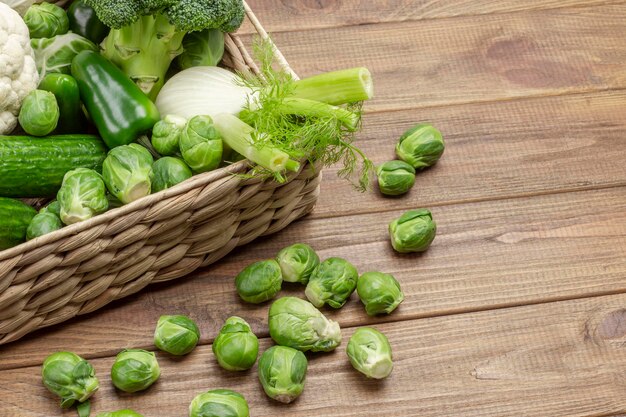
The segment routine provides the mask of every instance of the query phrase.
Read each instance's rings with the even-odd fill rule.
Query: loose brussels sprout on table
[[[67,33],[69,29],[69,19],[64,9],[54,4],[43,2],[44,3],[31,5],[25,14],[23,19],[29,29],[30,39],[45,38],[51,38],[55,36]]]
[[[95,375],[95,371],[91,364],[76,354],[69,352],[57,352],[47,357],[42,366],[42,376],[44,385],[53,393],[61,397],[61,408],[70,408],[75,402],[84,403],[99,389],[99,382]]]
[[[187,123],[187,119],[174,115],[167,115],[167,116],[155,124],[152,131],[151,143],[155,150],[161,155],[167,156],[176,154],[180,149],[180,137]]]
[[[358,273],[355,267],[343,258],[330,258],[320,263],[313,272],[306,287],[305,294],[309,301],[315,306],[319,308],[326,304],[334,308],[341,308],[356,288]]]
[[[382,194],[386,195],[395,196],[405,194],[412,188],[415,183],[415,169],[410,165],[403,161],[397,161],[388,161],[377,167],[377,175],[379,188]]]
[[[408,163],[417,170],[423,169],[432,166],[439,160],[445,149],[445,144],[441,132],[429,124],[418,124],[404,133],[399,140],[399,142],[396,146],[396,153],[400,159]]]
[[[160,377],[160,369],[154,353],[138,349],[127,349],[118,354],[111,370],[111,378],[114,386],[125,392],[131,393],[147,389]]]
[[[338,323],[328,319],[310,303],[297,297],[284,297],[275,301],[269,309],[269,328],[271,337],[277,344],[294,348],[303,351],[333,351],[341,342],[341,331]]]
[[[264,260],[252,264],[248,266],[238,274],[235,280],[235,284],[239,295],[244,301],[251,303],[262,303],[275,297],[277,293],[281,290],[282,282],[282,276],[280,267],[275,260]]]
[[[189,167],[180,159],[172,157],[163,157],[154,162],[153,167],[153,171],[152,192],[155,193],[174,186],[192,177],[193,175]]]
[[[224,369],[232,371],[238,371],[250,369],[256,361],[258,354],[259,346],[258,339],[251,329],[248,323],[239,317],[234,316],[227,319],[224,325],[221,329],[212,346],[213,352],[218,362]]]
[[[154,342],[156,347],[161,350],[177,356],[185,355],[192,351],[196,346],[200,338],[200,332],[195,322],[188,317],[181,315],[164,315],[159,318],[154,335]]]
[[[276,258],[282,272],[283,280],[287,282],[297,282],[307,285],[311,275],[320,262],[318,255],[309,245],[299,243],[287,247],[281,250],[278,254]]]
[[[273,346],[264,352],[259,360],[258,372],[259,378],[264,390],[269,397],[283,403],[289,403],[295,400],[303,391],[306,377],[308,363],[304,354],[300,351],[289,347],[281,346]]]
[[[44,212],[36,215],[31,221],[27,229],[27,235],[26,233],[27,240],[29,240],[42,236],[60,229],[64,226],[61,220],[56,214],[49,212]]]
[[[357,292],[366,309],[367,314],[371,316],[384,313],[389,314],[404,300],[404,295],[397,280],[392,275],[379,272],[366,272],[359,277],[357,284]]]
[[[386,378],[391,373],[393,368],[392,353],[391,347],[385,335],[375,329],[367,327],[363,327],[356,330],[350,339],[346,351],[352,365],[357,370],[370,378],[379,379]]]
[[[77,168],[65,174],[62,185],[57,195],[57,200],[60,205],[60,219],[64,224],[69,225],[86,220],[106,211],[109,208],[105,185],[100,175],[96,172],[92,170],[84,168]]]
[[[398,252],[402,253],[417,252],[422,252],[428,249],[435,237],[436,233],[436,224],[430,211],[426,209],[418,209],[406,212],[400,217],[389,224],[389,231],[393,248]]]
[[[189,417],[249,417],[249,407],[244,397],[235,391],[223,389],[215,389],[196,396],[191,403],[189,409]]]
[[[189,120],[182,133],[180,139],[180,148],[183,158],[192,170],[196,174],[213,170],[217,168],[222,160],[223,150],[223,145],[222,140],[214,125],[211,117],[207,116],[196,116]]]
[[[153,174],[152,166],[153,164],[153,158],[149,151],[140,145],[134,143],[129,145],[119,146],[111,150],[108,154],[103,164],[103,177],[109,192],[125,204],[130,203],[151,193]]]
[[[18,118],[20,125],[27,134],[34,136],[45,136],[51,133],[57,126],[60,115],[60,110],[55,96],[51,92],[40,90],[33,90],[25,98],[21,107]]]
[[[95,417],[142,417],[144,416],[132,410],[128,409],[123,409],[125,410],[119,410],[114,412],[100,413]]]

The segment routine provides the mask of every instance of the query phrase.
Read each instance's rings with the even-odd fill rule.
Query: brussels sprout
[[[192,177],[193,175],[189,167],[180,159],[173,157],[164,157],[154,162],[153,167],[153,171],[152,192],[155,193],[174,186]]]
[[[32,90],[26,97],[19,112],[18,121],[25,132],[33,136],[45,136],[52,132],[57,126],[60,115],[60,111],[55,95],[49,92],[41,90]]]
[[[116,147],[109,152],[103,164],[103,177],[109,192],[125,204],[130,203],[151,193],[151,189],[153,173],[152,167],[153,159],[149,151],[140,145],[133,144]]]
[[[57,194],[57,199],[60,205],[60,219],[64,224],[69,225],[89,219],[101,213],[105,212],[108,208],[108,203],[105,186],[101,176],[96,172],[92,170],[84,168],[77,168],[65,174],[62,185]]]
[[[116,412],[101,413],[96,416],[97,417],[142,417],[144,416],[132,410],[128,409],[123,409],[125,410],[114,411]]]
[[[248,405],[244,397],[240,394],[234,391],[223,389],[215,389],[199,395],[194,398],[189,408],[189,417],[249,417],[249,410]]]
[[[381,379],[386,378],[392,371],[393,367],[391,347],[385,335],[375,329],[367,327],[363,327],[356,330],[350,339],[346,351],[352,365],[357,370],[370,378]]]
[[[218,167],[221,161],[223,152],[223,144],[220,136],[214,126],[212,118],[208,116],[196,116],[189,120],[182,133],[180,139],[180,149],[184,160],[190,167],[194,173],[201,173],[213,170]]]
[[[306,287],[305,294],[308,299],[314,306],[319,308],[326,304],[334,308],[341,308],[356,288],[358,276],[356,268],[350,263],[344,259],[340,258],[330,258],[318,264],[320,265],[314,270]]]
[[[389,225],[389,231],[393,248],[398,252],[402,253],[417,252],[422,252],[427,250],[434,239],[436,234],[436,224],[430,211],[426,209],[419,209],[406,212],[400,217],[392,221]]]
[[[371,316],[384,313],[389,314],[404,300],[404,295],[401,290],[400,285],[393,275],[379,272],[366,272],[359,277],[357,283],[357,292],[362,302],[365,306],[367,314]]]
[[[26,237],[27,235],[27,240],[29,240],[42,236],[60,229],[63,227],[63,224],[58,216],[49,212],[37,214],[31,221],[27,229]]]
[[[160,369],[154,353],[138,349],[127,349],[118,354],[111,370],[111,378],[114,386],[125,392],[131,393],[147,389],[160,377]]]
[[[70,74],[72,61],[75,56],[82,51],[87,50],[98,52],[99,48],[95,44],[79,35],[72,33],[68,33],[50,38],[32,39],[31,43],[34,53],[37,70],[39,74],[39,78],[43,79],[46,74],[51,73],[59,73]]]
[[[168,353],[181,356],[190,353],[196,346],[200,337],[200,332],[195,322],[186,316],[180,315],[164,315],[159,318],[154,336],[154,343],[157,348]]]
[[[260,382],[264,390],[269,397],[283,403],[291,403],[303,392],[308,364],[306,357],[302,352],[292,348],[283,346],[273,346],[264,352],[259,360],[258,373]]]
[[[267,301],[275,297],[281,289],[282,283],[282,276],[280,267],[275,260],[264,260],[252,264],[248,266],[238,274],[235,280],[235,284],[239,295],[244,301],[257,304]]]
[[[181,134],[186,125],[187,121],[186,119],[175,115],[167,115],[167,116],[155,124],[152,131],[151,143],[155,150],[161,155],[173,155],[179,152],[179,143]]]
[[[445,149],[445,145],[441,132],[429,124],[418,124],[404,133],[399,140],[399,142],[396,146],[396,154],[402,160],[408,163],[417,170],[432,166],[439,160]]]
[[[224,52],[224,33],[218,29],[204,29],[206,30],[190,32],[186,34],[183,40],[183,47],[184,51],[178,58],[178,63],[181,69],[186,69],[198,66],[216,66],[222,59]]]
[[[299,282],[306,285],[312,273],[319,264],[320,260],[317,254],[309,245],[299,243],[287,247],[281,250],[277,255],[276,259],[280,266],[282,273],[283,280],[289,282]]]
[[[395,161],[389,161],[377,167],[377,173],[379,188],[382,194],[394,196],[407,193],[413,186],[415,182],[415,169],[406,162],[394,160]]]
[[[61,408],[69,408],[76,402],[82,403],[88,400],[99,388],[99,382],[95,375],[95,371],[92,365],[76,354],[69,352],[57,352],[47,357],[42,366],[42,376],[44,385],[53,393],[61,397]]]
[[[50,38],[67,33],[69,29],[69,19],[64,9],[54,4],[43,2],[45,3],[31,5],[24,16],[24,21],[28,27],[31,39],[42,38]]]
[[[248,323],[239,317],[234,316],[227,319],[224,325],[221,329],[212,346],[212,350],[218,362],[224,369],[232,371],[238,371],[250,369],[257,360],[259,346],[258,339],[251,329]]]
[[[40,209],[39,213],[49,213],[47,212],[54,214],[58,217],[60,217],[60,211],[61,209],[60,204],[58,200],[54,200],[51,202],[46,206]]]
[[[275,301],[269,309],[269,328],[271,337],[277,344],[294,348],[303,351],[333,351],[341,342],[341,331],[338,323],[328,319],[310,303],[299,298],[291,297],[284,297]]]

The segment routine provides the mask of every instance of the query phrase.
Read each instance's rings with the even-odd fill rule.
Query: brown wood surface
[[[103,384],[93,403],[95,412],[130,406],[148,417],[184,416],[192,396],[207,389],[225,387],[240,390],[250,402],[253,416],[276,415],[303,416],[612,416],[626,413],[625,388],[626,228],[626,1],[576,0],[497,1],[441,0],[342,1],[336,0],[257,0],[248,1],[290,62],[302,76],[359,64],[371,68],[376,84],[376,98],[366,106],[365,125],[358,143],[376,163],[392,158],[395,139],[412,124],[428,119],[442,130],[449,146],[439,165],[419,175],[415,189],[403,198],[385,199],[375,191],[360,195],[335,176],[336,169],[325,170],[321,198],[314,213],[281,233],[246,246],[214,266],[178,282],[154,286],[102,310],[0,348],[0,417],[67,416],[41,384],[39,365],[50,352],[66,348],[92,359]],[[342,347],[330,355],[311,355],[306,393],[292,406],[279,406],[264,397],[254,371],[238,374],[225,373],[216,366],[209,346],[224,319],[234,313],[247,318],[267,347],[267,305],[251,306],[238,301],[232,277],[249,262],[273,256],[281,247],[300,241],[312,244],[322,257],[344,256],[360,269],[392,272],[401,283],[407,299],[393,315],[376,319],[367,317],[355,295],[341,312],[324,311],[342,324],[345,341],[357,326],[373,325],[387,333],[393,346],[396,368],[388,381],[370,382],[351,369]],[[152,348],[152,331],[160,314],[186,313],[199,321],[203,335],[200,347],[186,359],[176,361],[159,354],[164,377],[143,395],[121,395],[113,390],[107,375],[115,353],[125,347]],[[401,256],[390,250],[386,228],[388,221],[410,207],[431,207],[440,229],[434,244],[425,255]],[[287,286],[285,294],[303,295],[300,286]]]

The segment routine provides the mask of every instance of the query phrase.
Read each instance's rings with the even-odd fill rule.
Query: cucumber
[[[101,172],[102,165],[107,153],[107,149],[103,142],[97,136],[89,135],[63,135],[38,138],[23,136],[0,136],[0,197],[39,198],[48,198],[55,197],[61,186],[65,173],[73,169],[81,167],[95,170]]]
[[[0,250],[4,250],[23,243],[26,239],[26,231],[33,217],[37,214],[36,210],[20,201],[8,198],[4,198],[0,197]]]

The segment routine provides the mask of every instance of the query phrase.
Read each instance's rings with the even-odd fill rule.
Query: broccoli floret
[[[244,12],[243,4],[241,0],[179,0],[164,10],[165,14],[170,18],[170,22],[175,25],[178,30],[191,31],[198,31],[206,29],[219,29],[225,32],[232,32],[238,28],[243,20]],[[237,26],[231,24],[231,21],[238,16],[242,16]]]

